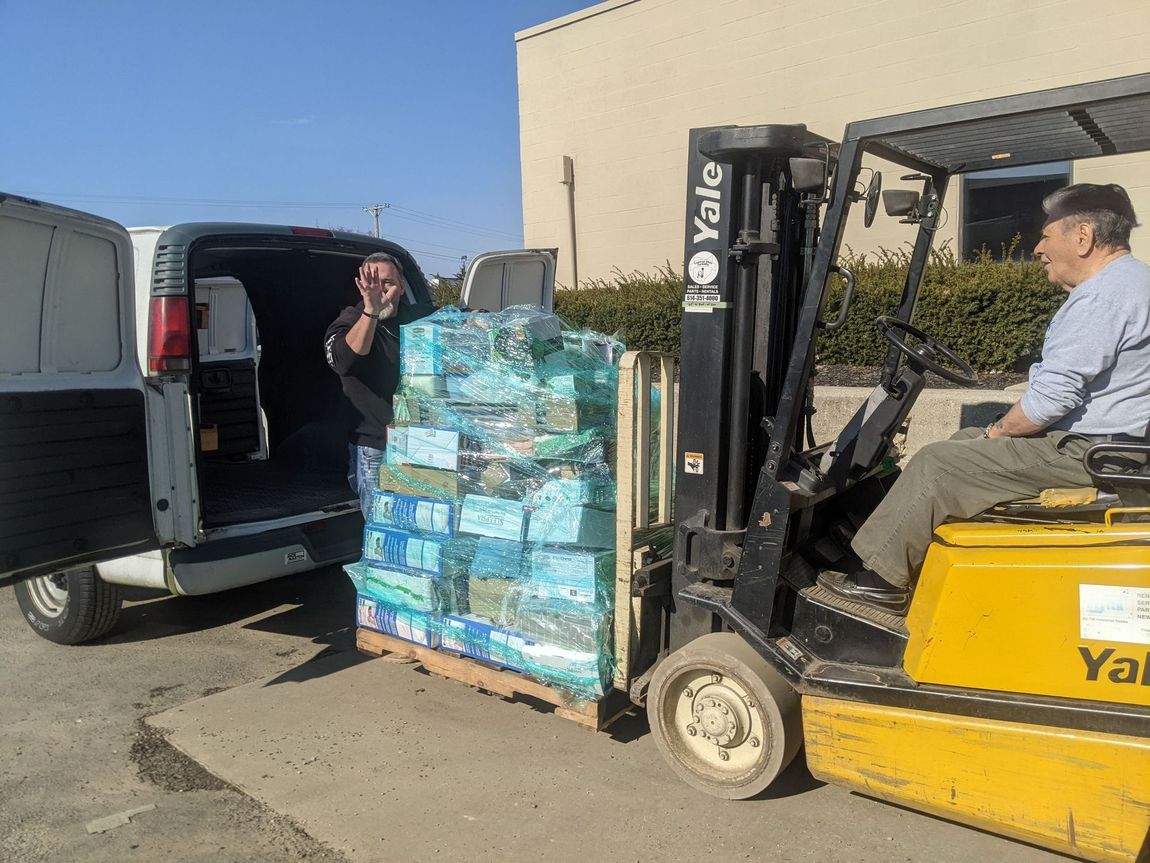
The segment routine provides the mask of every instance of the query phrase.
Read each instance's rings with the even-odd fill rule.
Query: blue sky
[[[413,251],[427,272],[455,273],[463,255],[522,245],[516,70],[514,32],[594,4],[591,0],[311,0],[199,0],[193,4],[166,0],[0,0],[4,61],[0,67],[0,189],[94,212],[130,226],[204,220],[271,222],[371,231],[371,219],[360,207],[389,202],[381,218],[381,233]]]

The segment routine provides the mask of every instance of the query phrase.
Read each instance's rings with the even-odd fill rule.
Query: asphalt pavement
[[[311,838],[288,819],[259,804],[188,760],[141,720],[158,711],[294,668],[323,652],[354,650],[354,631],[348,626],[354,594],[346,577],[336,568],[204,598],[142,597],[127,605],[117,628],[105,640],[77,647],[61,647],[41,639],[22,620],[11,587],[0,591],[0,862],[118,863],[131,860],[228,863],[235,861],[335,863],[346,858]],[[88,824],[123,812],[153,806],[103,833],[88,833]]]
[[[624,718],[607,734],[594,734],[527,704],[511,703],[382,659],[363,660],[354,652],[353,593],[341,571],[333,569],[201,598],[140,597],[126,608],[117,630],[99,643],[66,649],[39,639],[21,619],[11,589],[0,590],[0,860],[24,863],[142,861],[292,861],[547,860],[671,861],[700,859],[795,861],[1045,861],[1066,858],[828,786],[813,780],[799,757],[762,799],[737,803],[714,800],[684,787],[659,760],[642,716]]]

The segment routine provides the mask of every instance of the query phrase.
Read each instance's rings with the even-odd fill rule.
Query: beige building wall
[[[692,127],[726,124],[805,123],[812,131],[839,140],[848,121],[1150,71],[1150,0],[937,0],[804,0],[611,0],[517,34],[524,228],[528,247],[560,247],[559,281],[573,283],[568,186],[564,184],[563,156],[572,157],[579,281],[609,275],[613,268],[650,271],[667,262],[682,272],[687,132]],[[1150,223],[1150,158],[1141,154],[1075,163],[1073,180],[1124,184],[1144,222]],[[845,241],[856,250],[896,247],[911,237],[911,230],[882,215],[865,235],[856,211]],[[951,218],[939,236],[954,243],[961,218],[959,189],[952,185],[945,204]],[[1135,251],[1150,258],[1150,227],[1135,231]],[[888,188],[898,184],[899,168],[883,174]]]

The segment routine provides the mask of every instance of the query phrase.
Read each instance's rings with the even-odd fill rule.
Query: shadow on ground
[[[143,642],[228,626],[253,617],[258,618],[242,626],[246,629],[299,637],[341,649],[354,650],[354,587],[337,566],[206,596],[184,597],[168,596],[156,591],[126,590],[127,603],[116,627],[108,637],[90,644],[94,646]],[[285,605],[293,607],[264,616],[267,612]]]

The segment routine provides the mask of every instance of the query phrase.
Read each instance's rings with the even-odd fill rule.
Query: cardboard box
[[[591,372],[571,372],[542,379],[537,401],[537,416],[540,429],[560,433],[585,431],[590,428],[611,428],[615,419],[615,386],[602,376]]]
[[[611,551],[597,551],[542,547],[533,549],[530,556],[530,577],[524,587],[530,595],[545,599],[563,599],[584,604],[592,604],[613,586],[614,576],[615,553]]]
[[[569,509],[556,508],[534,511],[530,520],[527,539],[530,543],[552,545],[573,545],[585,547],[608,549],[615,546],[615,513],[584,507],[573,507]]]
[[[503,404],[478,405],[458,402],[445,402],[442,406],[442,416],[447,420],[442,424],[464,431],[468,438],[475,440],[464,449],[483,452],[485,443],[490,441],[501,444],[504,439],[513,438],[532,440],[536,432],[535,401],[529,397],[519,405]]]
[[[538,362],[548,356],[564,349],[560,319],[548,314],[536,314],[509,320],[503,320],[492,333],[491,338],[493,358],[517,371],[527,374],[534,373]]]
[[[417,531],[449,538],[454,536],[458,522],[460,508],[457,502],[419,496],[404,495],[389,491],[373,491],[372,506],[368,522],[381,527],[407,531]]]
[[[590,698],[600,698],[605,694],[607,686],[606,681],[610,678],[609,665],[605,653],[584,652],[563,647],[525,640],[521,651],[525,670],[545,683],[569,689]]]
[[[363,556],[370,564],[386,568],[401,567],[411,570],[435,574],[444,574],[447,561],[444,540],[430,539],[411,533],[383,528],[369,524],[365,526]]]
[[[406,375],[438,375],[443,373],[444,332],[440,325],[425,321],[400,326],[401,374]]]
[[[440,649],[449,650],[518,671],[523,671],[521,658],[524,647],[524,638],[516,632],[498,627],[493,621],[474,614],[445,616],[441,623]]]
[[[388,465],[413,465],[455,471],[459,470],[460,434],[455,429],[418,425],[403,426],[389,426],[386,454],[386,460]]]
[[[534,375],[511,374],[506,368],[490,366],[473,369],[472,373],[448,375],[446,379],[448,397],[451,401],[475,405],[520,405],[531,402],[538,393],[540,382]]]
[[[345,572],[354,583],[358,594],[398,608],[429,613],[452,613],[461,609],[460,592],[453,578],[393,569],[380,568],[364,561],[343,566]]]
[[[460,498],[460,477],[456,472],[409,465],[393,465],[385,464],[381,466],[378,485],[381,490],[407,495],[456,499]]]
[[[404,374],[401,378],[401,385],[405,390],[425,396],[442,398],[446,397],[448,392],[446,380],[443,376],[436,374],[417,375],[413,374]]]
[[[610,462],[610,453],[601,429],[591,428],[574,433],[540,434],[535,437],[535,457],[540,458],[555,458],[573,462],[593,464],[604,464]]]
[[[525,500],[528,505],[541,510],[547,510],[557,507],[592,506],[598,508],[614,508],[617,494],[615,482],[604,472],[589,471],[576,477],[547,479],[529,492]]]
[[[523,595],[526,580],[520,578],[478,577],[474,572],[469,576],[467,587],[468,606],[471,613],[491,620],[498,626],[507,627],[514,621],[517,607]]]
[[[202,452],[212,452],[219,450],[219,443],[218,426],[214,425],[205,425],[200,427],[200,447]]]
[[[433,615],[408,609],[397,608],[366,596],[358,595],[356,609],[357,625],[434,649],[439,645],[437,618]]]
[[[528,573],[528,549],[522,542],[493,538],[484,536],[477,541],[474,555],[471,560],[468,571],[470,576],[483,579],[490,578],[499,578],[518,579],[525,578]]]
[[[490,357],[490,346],[487,331],[479,326],[470,325],[467,319],[456,321],[430,321],[426,319],[400,327],[401,373],[413,375],[440,375],[448,373],[466,373],[487,363]]]
[[[522,502],[506,500],[470,494],[464,497],[459,529],[460,533],[510,540],[518,542],[522,540],[527,520],[527,512]]]

